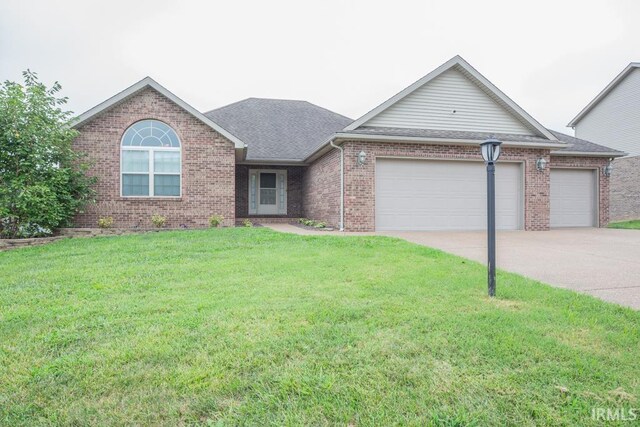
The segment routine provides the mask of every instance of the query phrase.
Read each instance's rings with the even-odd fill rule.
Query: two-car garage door
[[[450,161],[377,158],[376,163],[376,230],[480,230],[486,228],[486,168],[482,161]],[[523,203],[522,167],[521,163],[500,162],[496,171],[496,225],[498,229],[522,229]]]

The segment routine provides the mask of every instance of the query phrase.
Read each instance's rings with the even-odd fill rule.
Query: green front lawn
[[[166,425],[189,424],[220,425],[409,425],[578,425],[601,424],[591,419],[592,407],[619,408],[637,407],[640,393],[640,313],[503,272],[498,276],[498,299],[486,298],[486,269],[480,264],[396,239],[381,237],[308,237],[276,233],[269,230],[236,228],[66,240],[45,246],[0,253],[0,425]]]
[[[607,226],[610,228],[625,229],[640,229],[640,220],[630,220],[628,221],[624,221],[611,223]]]

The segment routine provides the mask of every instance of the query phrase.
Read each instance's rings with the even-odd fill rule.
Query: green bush
[[[220,227],[222,224],[224,220],[224,217],[220,215],[214,215],[210,217],[209,220],[210,227],[215,228]]]
[[[109,229],[113,227],[114,221],[112,217],[100,217],[98,221],[98,227],[102,229]]]
[[[166,223],[166,217],[158,214],[154,214],[153,216],[152,214],[151,220],[152,224],[157,228],[161,228],[165,227]]]
[[[253,223],[248,219],[245,219],[242,223],[243,226],[246,227],[253,227]]]
[[[36,74],[28,70],[23,73],[24,84],[6,81],[0,87],[0,237],[32,237],[50,234],[56,228],[69,225],[71,220],[85,205],[93,200],[94,193],[91,188],[96,179],[86,176],[87,165],[80,154],[72,149],[71,143],[78,134],[70,125],[71,113],[60,108],[68,99],[57,97],[61,87],[57,82],[49,89],[39,81]]]
[[[301,218],[297,221],[301,224],[309,227],[320,228],[326,228],[327,224],[323,221],[317,221],[310,219],[305,218]]]

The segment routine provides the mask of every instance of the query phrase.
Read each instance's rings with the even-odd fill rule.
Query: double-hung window
[[[156,120],[142,120],[129,127],[123,135],[121,146],[121,196],[126,197],[181,197],[181,146],[177,135],[173,129],[164,123]]]

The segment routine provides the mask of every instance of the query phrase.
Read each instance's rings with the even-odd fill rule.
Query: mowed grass
[[[640,220],[631,220],[627,221],[615,222],[609,224],[608,226],[609,228],[626,229],[640,229]]]
[[[640,313],[500,271],[497,299],[486,298],[486,269],[480,264],[396,239],[381,237],[305,237],[258,229],[236,228],[66,240],[49,245],[0,253],[0,425],[396,425],[588,425],[601,423],[591,419],[592,407],[635,408],[640,390]]]

